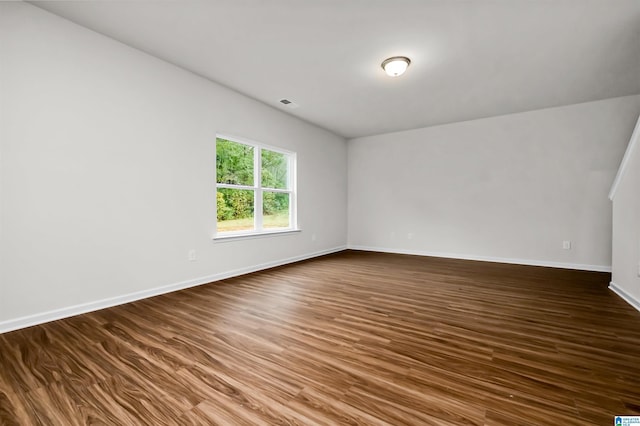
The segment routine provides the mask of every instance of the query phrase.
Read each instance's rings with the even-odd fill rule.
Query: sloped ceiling
[[[126,1],[36,1],[31,3],[84,26],[177,65],[348,138],[421,127],[640,93],[640,0],[439,0],[222,0]],[[379,66],[386,57],[405,54],[413,61],[404,77],[388,78]],[[290,110],[278,102],[285,97],[301,106]]]

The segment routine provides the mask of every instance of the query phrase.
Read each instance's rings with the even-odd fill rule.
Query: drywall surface
[[[607,195],[640,110],[640,96],[630,96],[415,130],[355,139],[348,141],[349,199],[349,247],[367,249],[591,269],[606,270],[611,266],[611,209]],[[563,241],[571,241],[571,250],[563,250]]]
[[[635,145],[629,154],[626,165],[616,188],[613,198],[612,279],[612,285],[619,294],[622,289],[622,295],[640,311],[640,154],[639,141],[635,140]]]
[[[0,124],[1,222],[0,325],[25,318],[105,300],[117,300],[129,294],[145,294],[176,283],[193,283],[214,277],[339,249],[346,245],[346,140],[244,96],[23,2],[0,2],[1,119]],[[215,133],[239,136],[298,153],[298,213],[301,232],[278,236],[217,243],[211,239],[215,225]],[[198,261],[188,262],[188,251],[194,249]]]

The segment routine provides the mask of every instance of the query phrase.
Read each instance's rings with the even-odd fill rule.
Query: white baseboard
[[[346,250],[346,246],[341,246],[293,257],[220,273],[154,288],[105,299],[62,308],[0,322],[0,334],[40,324],[102,309],[124,304],[143,299],[192,287],[267,269]]]
[[[378,252],[413,255],[436,257],[466,260],[482,261],[498,263],[517,264],[521,265],[551,267],[556,268],[580,270],[603,272],[611,272],[611,266],[601,265],[577,264],[555,262],[526,259],[492,257],[460,254],[399,249],[353,245],[349,245],[348,248],[354,250],[373,251]]]
[[[610,282],[609,289],[611,290],[633,307],[640,312],[640,301],[628,293],[619,286],[613,282]]]

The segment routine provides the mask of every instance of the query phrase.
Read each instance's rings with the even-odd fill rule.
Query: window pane
[[[243,190],[223,188],[217,189],[217,232],[252,230],[254,229],[254,190]]]
[[[254,173],[253,169],[254,163],[254,147],[218,138],[216,138],[216,178],[217,183],[221,183],[252,186],[254,185]]]
[[[289,201],[290,195],[286,193],[277,193],[264,191],[263,194],[263,226],[265,229],[272,228],[290,228],[289,217]]]
[[[288,166],[287,155],[263,149],[261,162],[262,166],[262,187],[278,189],[288,189]]]

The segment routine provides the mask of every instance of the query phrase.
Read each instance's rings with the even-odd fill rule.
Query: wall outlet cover
[[[191,261],[196,261],[197,259],[197,257],[196,250],[193,250],[193,249],[188,252],[188,260]]]

